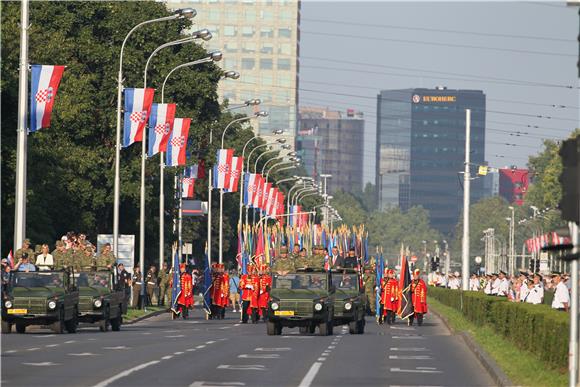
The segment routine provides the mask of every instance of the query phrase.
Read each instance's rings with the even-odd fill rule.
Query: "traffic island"
[[[537,352],[523,351],[515,345],[495,331],[493,327],[487,324],[477,325],[471,322],[459,311],[443,304],[430,296],[429,305],[431,311],[440,316],[451,331],[462,336],[468,346],[476,355],[483,365],[490,373],[498,385],[543,386],[566,386],[568,382],[568,377],[565,369],[558,369],[547,366],[546,362],[542,361],[538,354],[546,348],[537,347]]]

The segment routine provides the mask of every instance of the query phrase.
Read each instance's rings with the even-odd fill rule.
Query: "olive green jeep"
[[[321,335],[331,335],[333,331],[334,299],[335,290],[332,281],[332,275],[324,270],[302,269],[285,275],[273,274],[268,310],[267,335],[281,335],[283,327],[299,327],[300,333],[314,333],[317,326]]]
[[[3,291],[2,310],[2,332],[10,333],[14,324],[18,333],[24,333],[27,326],[32,325],[49,326],[56,333],[63,333],[65,327],[68,333],[75,333],[78,325],[78,315],[79,293],[74,281],[74,277],[67,271],[47,271],[25,272],[12,271],[9,276]]]
[[[102,332],[108,331],[109,327],[114,331],[119,331],[122,323],[122,315],[126,313],[127,305],[124,290],[119,287],[113,271],[106,269],[94,271],[82,271],[79,273],[75,273],[76,278],[76,282],[79,288],[80,297],[79,302],[79,321],[83,323],[98,324],[99,328]]]
[[[332,273],[333,284],[336,288],[334,307],[334,314],[333,325],[338,326],[348,324],[350,334],[363,334],[365,325],[366,299],[363,286],[361,287],[360,275],[353,269],[341,269]]]

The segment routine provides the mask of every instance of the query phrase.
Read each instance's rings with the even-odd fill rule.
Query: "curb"
[[[168,309],[166,310],[161,310],[152,312],[142,316],[129,321],[123,321],[123,325],[131,325],[146,319],[159,315],[166,313],[170,310]]]
[[[490,357],[484,349],[480,347],[468,332],[456,332],[450,325],[448,319],[432,309],[430,311],[443,321],[444,324],[449,331],[460,336],[470,350],[476,357],[488,372],[496,384],[501,387],[513,386],[513,385],[507,376],[495,361],[494,359]]]

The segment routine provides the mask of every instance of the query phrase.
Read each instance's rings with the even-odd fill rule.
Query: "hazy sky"
[[[494,168],[509,165],[525,166],[527,156],[540,151],[542,138],[564,138],[578,123],[580,106],[577,74],[579,17],[577,7],[567,7],[564,2],[540,3],[504,2],[317,2],[305,0],[302,5],[300,56],[300,106],[315,105],[341,109],[352,108],[364,112],[366,121],[365,148],[374,150],[376,126],[376,95],[380,89],[446,86],[450,88],[482,89],[487,96],[487,123],[486,158]],[[365,180],[374,182],[374,152],[367,151],[365,158]],[[555,108],[550,105],[564,105],[568,108]],[[538,114],[553,118],[537,118]],[[570,84],[574,89],[564,88]]]

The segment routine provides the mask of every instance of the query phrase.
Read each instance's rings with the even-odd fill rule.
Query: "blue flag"
[[[376,277],[376,285],[377,289],[376,292],[375,305],[376,317],[379,318],[381,313],[380,308],[381,285],[382,280],[384,271],[384,261],[382,253],[381,254],[378,258],[377,270]]]
[[[211,296],[210,292],[212,283],[212,279],[210,263],[208,262],[207,245],[206,248],[205,254],[204,285],[204,289],[203,298],[204,308],[208,314],[211,314]]]
[[[178,313],[180,311],[177,307],[177,302],[179,295],[181,292],[180,269],[180,265],[178,251],[176,249],[173,261],[173,270],[172,303],[171,301],[172,308],[171,308],[174,313]]]

